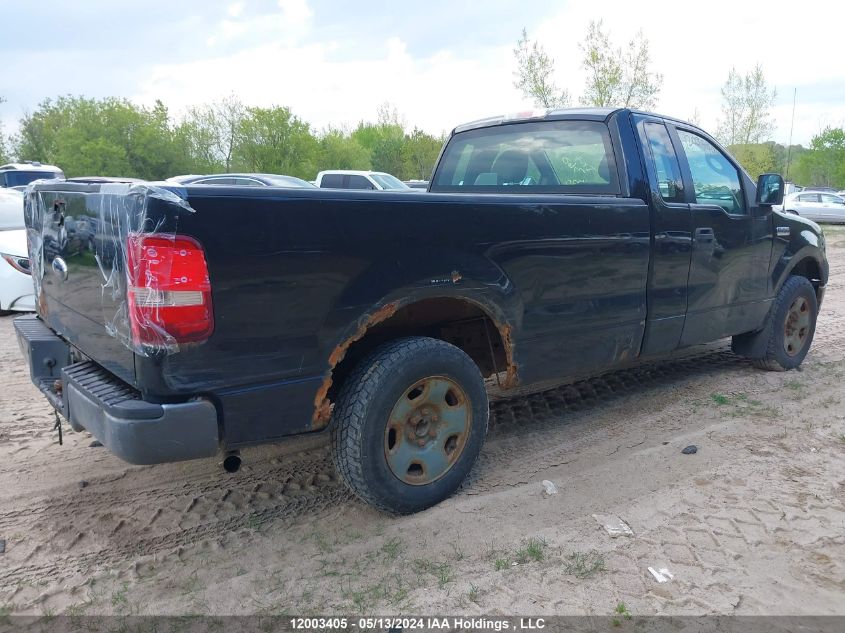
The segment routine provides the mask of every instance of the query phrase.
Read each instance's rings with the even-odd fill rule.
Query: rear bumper
[[[93,361],[71,362],[69,346],[34,315],[15,318],[15,327],[20,347],[29,365],[32,381],[75,430],[86,429],[119,457],[132,464],[154,464],[214,456],[220,449],[217,412],[213,403],[206,399],[196,398],[184,403],[160,404],[144,401],[138,391],[114,376]]]

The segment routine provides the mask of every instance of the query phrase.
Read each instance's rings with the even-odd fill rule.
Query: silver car
[[[832,193],[807,191],[806,190],[788,195],[784,198],[783,210],[788,213],[792,213],[820,223],[845,223],[845,198]]]

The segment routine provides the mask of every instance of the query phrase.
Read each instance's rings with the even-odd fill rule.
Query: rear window
[[[349,175],[348,178],[348,183],[347,188],[351,189],[364,190],[373,190],[375,187],[368,179],[363,176],[357,175]]]
[[[455,135],[449,143],[440,162],[430,191],[447,192],[568,193],[597,194],[619,194],[619,187],[613,150],[607,126],[602,122],[582,121],[547,121],[515,124],[472,130]]]

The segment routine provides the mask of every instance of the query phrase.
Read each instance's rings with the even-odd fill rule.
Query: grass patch
[[[545,556],[545,551],[547,544],[545,539],[531,538],[516,552],[515,556],[518,563],[523,564],[532,561],[538,562],[543,560]]]
[[[624,602],[619,602],[614,611],[614,617],[612,621],[613,626],[617,627],[621,626],[623,620],[627,621],[633,619],[627,607]]]
[[[494,563],[494,569],[497,571],[502,571],[510,567],[510,564],[507,559],[503,558],[497,558]]]
[[[477,604],[479,597],[479,588],[471,583],[467,596],[469,601]]]
[[[401,603],[408,596],[408,590],[404,585],[400,576],[392,574],[384,577],[378,582],[353,589],[350,585],[346,590],[341,583],[341,596],[349,600],[359,613],[372,613],[377,606],[385,602]]]
[[[722,406],[726,405],[730,403],[730,399],[724,394],[715,393],[711,395],[713,401],[718,405]]]
[[[126,608],[128,605],[128,599],[127,595],[128,587],[128,583],[123,583],[120,589],[113,592],[111,596],[111,604],[116,609]]]
[[[436,579],[439,589],[444,589],[449,583],[454,582],[455,578],[454,573],[448,562],[436,562],[423,559],[416,559],[413,564],[419,573],[427,574],[432,576]]]
[[[587,552],[576,552],[569,555],[565,564],[564,570],[568,574],[581,578],[587,578],[599,572],[606,571],[605,559],[603,555],[595,551]]]
[[[389,540],[382,545],[381,551],[388,562],[392,562],[397,559],[402,550],[402,544],[401,539],[395,538]]]

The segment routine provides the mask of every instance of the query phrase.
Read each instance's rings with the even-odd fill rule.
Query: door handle
[[[715,238],[715,230],[711,227],[701,227],[694,230],[694,239],[697,241],[713,241]]]

